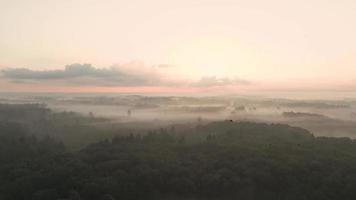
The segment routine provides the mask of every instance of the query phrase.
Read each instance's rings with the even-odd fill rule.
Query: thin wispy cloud
[[[249,85],[250,83],[249,81],[237,78],[229,78],[225,77],[221,78],[214,76],[210,76],[212,77],[203,77],[198,81],[193,83],[192,86],[203,87],[221,86],[240,85]]]

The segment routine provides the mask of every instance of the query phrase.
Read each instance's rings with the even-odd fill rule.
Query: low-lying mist
[[[109,120],[104,122],[95,122],[99,126],[104,126],[108,124],[118,124],[127,126],[136,129],[143,125],[146,127],[163,127],[177,124],[188,123],[206,123],[221,120],[248,121],[254,122],[283,123],[304,128],[316,135],[322,136],[345,137],[356,138],[356,126],[355,121],[356,111],[355,107],[356,103],[353,99],[335,100],[324,99],[314,100],[309,100],[278,98],[268,98],[232,96],[205,96],[201,97],[191,96],[156,96],[134,95],[68,95],[64,94],[50,95],[26,94],[28,95],[16,95],[3,97],[0,101],[3,103],[40,103],[57,112],[63,112],[63,111],[80,113],[82,115],[92,117],[105,118]]]

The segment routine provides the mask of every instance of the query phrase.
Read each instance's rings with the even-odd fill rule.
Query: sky
[[[356,89],[356,0],[251,0],[247,1],[237,0],[63,0],[0,0],[0,91],[53,92],[205,92],[288,91],[352,91]]]

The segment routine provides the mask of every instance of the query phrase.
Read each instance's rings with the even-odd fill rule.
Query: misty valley
[[[73,115],[79,115],[85,118],[95,118],[96,122],[91,122],[87,124],[94,124],[98,127],[113,127],[120,126],[120,129],[127,128],[140,129],[140,127],[147,129],[164,127],[179,124],[188,124],[205,123],[222,120],[246,121],[272,123],[281,123],[304,128],[319,136],[347,137],[355,138],[356,134],[356,99],[351,98],[347,98],[339,100],[321,99],[304,99],[300,100],[289,98],[279,98],[244,96],[164,96],[132,95],[68,94],[50,94],[52,95],[24,93],[26,94],[12,94],[0,95],[0,103],[7,104],[41,104],[55,113],[59,113]],[[101,119],[100,124],[97,120]]]
[[[0,200],[356,200],[356,0],[131,0],[0,0]]]
[[[80,200],[147,199],[180,200],[261,199],[290,199],[294,200],[309,199],[356,199],[356,174],[356,122],[356,100],[351,99],[337,100],[301,100],[282,98],[269,98],[245,96],[161,96],[133,95],[17,94],[5,94],[0,101],[0,200],[11,200]]]

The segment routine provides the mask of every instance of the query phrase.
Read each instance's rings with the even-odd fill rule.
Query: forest
[[[0,121],[0,200],[86,200],[141,199],[192,200],[209,199],[213,200],[224,199],[266,200],[270,199],[297,200],[356,199],[356,142],[349,138],[336,138],[316,136],[304,129],[282,124],[273,124],[226,120],[204,123],[170,126],[137,131],[133,130],[121,131],[119,127],[111,129],[111,133],[102,135],[89,144],[84,144],[79,148],[71,148],[71,142],[63,137],[70,128],[74,138],[84,137],[83,133],[76,135],[76,127],[84,127],[87,122],[104,121],[107,119],[83,116],[73,113],[56,113],[40,105],[10,105],[4,104],[0,106],[3,114],[7,112],[13,113]],[[23,121],[25,116],[33,116],[35,112],[38,118],[30,117],[35,121],[42,120],[43,124],[57,124],[47,129],[48,134],[40,133]],[[97,131],[97,136],[107,129],[90,127],[82,130]],[[50,132],[56,130],[56,135]],[[61,126],[67,127],[61,130]]]
[[[356,0],[0,0],[0,200],[356,200]]]

